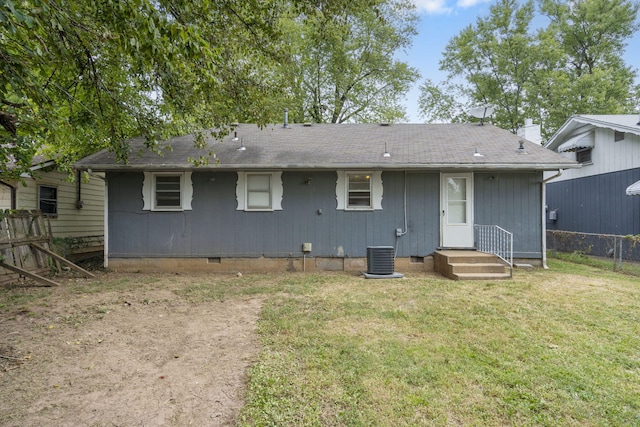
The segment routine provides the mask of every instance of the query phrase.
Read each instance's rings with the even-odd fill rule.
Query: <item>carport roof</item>
[[[199,168],[225,170],[306,169],[387,169],[406,170],[481,169],[550,170],[578,167],[577,163],[561,155],[490,124],[466,124],[304,124],[274,125],[261,128],[252,124],[240,124],[220,141],[210,136],[211,132],[204,131],[206,147],[202,149],[195,148],[195,135],[175,137],[160,143],[160,154],[146,149],[143,138],[129,140],[130,154],[127,164],[117,162],[114,153],[104,150],[78,161],[76,167],[83,170],[90,169],[97,171],[124,170],[178,170],[195,169],[192,160],[215,153],[210,159],[209,164]],[[524,150],[519,149],[521,141]]]

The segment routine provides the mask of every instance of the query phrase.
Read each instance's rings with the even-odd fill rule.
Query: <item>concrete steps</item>
[[[504,263],[500,258],[494,255],[470,250],[439,250],[434,253],[434,270],[446,277],[456,280],[502,280],[511,278],[509,266]]]

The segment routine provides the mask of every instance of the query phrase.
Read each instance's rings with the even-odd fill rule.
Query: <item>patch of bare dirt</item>
[[[168,275],[155,277],[153,283],[121,291],[73,294],[64,291],[64,286],[55,289],[44,305],[32,304],[3,310],[0,319],[0,426],[54,425],[59,426],[223,426],[234,425],[237,412],[243,405],[247,371],[258,351],[256,324],[262,304],[261,299],[237,299],[220,302],[190,303],[172,291],[191,282],[189,277]],[[144,280],[144,275],[131,275],[129,280]]]

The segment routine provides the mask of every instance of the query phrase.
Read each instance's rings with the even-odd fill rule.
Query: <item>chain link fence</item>
[[[640,263],[640,235],[627,235],[629,236],[586,233],[573,232],[553,230],[547,230],[547,249],[553,253],[556,252],[575,253],[592,256],[611,259],[614,269],[617,267],[622,270],[623,263]]]

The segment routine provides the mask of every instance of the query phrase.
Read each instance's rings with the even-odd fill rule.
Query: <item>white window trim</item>
[[[336,192],[337,210],[356,211],[361,211],[382,210],[383,188],[382,171],[337,171]],[[372,207],[348,207],[348,181],[347,176],[350,174],[369,174],[371,177],[371,197]]]
[[[192,180],[191,178],[192,172],[144,172],[144,180],[142,192],[143,194],[143,210],[158,211],[185,211],[192,210],[193,188]],[[155,199],[154,195],[155,191],[155,176],[180,176],[181,187],[180,191],[181,199],[181,206],[176,208],[160,207],[155,207]]]
[[[256,212],[267,212],[279,210],[282,210],[283,189],[282,178],[282,171],[270,172],[248,172],[238,171],[237,174],[238,178],[236,186],[236,190],[237,210]],[[259,175],[271,175],[271,209],[266,208],[254,209],[247,208],[247,176],[252,174]]]

